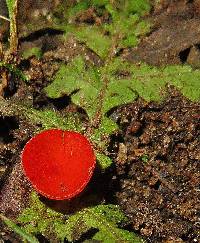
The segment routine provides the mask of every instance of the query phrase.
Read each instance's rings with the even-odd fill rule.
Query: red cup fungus
[[[50,199],[60,200],[69,199],[77,195],[85,188],[93,173],[95,166],[95,157],[93,149],[89,141],[82,134],[72,131],[65,131],[58,129],[49,129],[38,134],[27,142],[22,153],[22,162],[24,171],[30,182],[37,192]]]

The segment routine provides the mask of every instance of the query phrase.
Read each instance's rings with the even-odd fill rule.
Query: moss
[[[37,47],[33,47],[33,48],[28,49],[24,51],[22,55],[23,57],[23,58],[27,59],[32,56],[36,56],[39,60],[42,56],[42,52],[41,49]]]
[[[104,242],[113,242],[113,243],[118,241],[123,242],[144,242],[133,233],[129,232],[130,231],[120,229],[119,226],[123,223],[127,222],[127,218],[124,215],[120,210],[118,206],[109,204],[110,205],[99,205],[87,208],[84,209],[70,216],[65,216],[50,209],[45,206],[39,199],[35,193],[32,193],[31,198],[31,204],[29,208],[25,209],[23,213],[19,216],[18,221],[28,233],[35,234],[42,233],[45,237],[49,238],[50,236],[55,235],[57,240],[64,242],[65,238],[70,242],[77,240],[79,240],[82,235],[83,234],[91,229],[97,229],[96,233],[93,237],[93,239],[100,240]]]

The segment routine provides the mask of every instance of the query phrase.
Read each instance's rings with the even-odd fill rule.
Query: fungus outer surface
[[[25,146],[22,155],[22,164],[26,175],[37,192],[48,198],[59,200],[69,199],[77,195],[85,188],[93,173],[95,166],[95,155],[91,144],[82,134],[72,131],[65,131],[58,129],[51,129],[42,132],[33,137]]]

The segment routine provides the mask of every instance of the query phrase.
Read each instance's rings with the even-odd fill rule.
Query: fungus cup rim
[[[31,184],[34,190],[35,188],[36,192],[49,199],[56,200],[69,200],[77,196],[82,192],[83,192],[90,180],[93,175],[95,167],[96,167],[96,158],[92,144],[87,137],[80,133],[75,131],[52,128],[54,129],[47,129],[40,132],[34,135],[25,145],[21,152],[21,161],[22,167],[24,174],[28,180]],[[91,147],[91,151],[93,156],[92,160],[93,162],[92,166],[88,167],[88,173],[89,171],[87,178],[85,178],[84,182],[78,189],[71,193],[67,193],[66,195],[62,195],[58,196],[51,195],[45,192],[38,188],[38,187],[29,177],[26,172],[23,159],[23,155],[27,145],[28,144],[30,145],[35,138],[39,135],[43,133],[49,132],[51,131],[57,131],[73,133],[78,135],[85,139]]]

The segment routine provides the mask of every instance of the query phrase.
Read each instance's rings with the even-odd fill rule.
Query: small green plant
[[[17,77],[22,78],[20,79],[25,80],[27,79],[23,73],[16,67],[17,65],[16,57],[18,49],[18,27],[17,23],[18,7],[18,0],[6,0],[7,7],[8,9],[9,19],[3,16],[0,16],[0,18],[2,18],[6,21],[10,21],[10,33],[9,44],[9,48],[8,50],[4,50],[3,45],[4,44],[0,43],[0,66],[1,74],[0,79],[1,77],[0,91],[0,95],[3,95],[4,91],[4,90],[8,85],[9,81],[8,77],[8,73],[10,73]]]
[[[71,113],[62,116],[57,112],[49,109],[39,110],[34,109],[31,107],[18,107],[26,118],[30,122],[34,124],[39,124],[42,126],[39,130],[46,130],[52,128],[59,128],[65,130],[71,130],[79,132],[84,132],[84,127],[82,123],[78,114],[69,114]]]
[[[149,160],[149,156],[145,154],[143,155],[142,155],[140,159],[143,161],[141,162],[147,163]]]
[[[1,62],[0,63],[0,68],[6,68],[6,70],[7,70],[15,76],[23,80],[23,81],[27,81],[27,77],[25,76],[23,72],[14,65],[9,63],[7,63],[3,61]]]
[[[150,28],[150,24],[146,21],[142,20],[141,18],[144,14],[148,13],[151,8],[149,1],[145,0],[136,0],[112,1],[108,0],[102,1],[91,0],[84,1],[82,0],[73,5],[65,11],[65,19],[68,23],[66,26],[66,22],[62,23],[58,22],[56,26],[61,27],[66,33],[67,38],[72,35],[76,37],[79,41],[86,44],[86,46],[92,50],[103,59],[106,59],[108,55],[115,55],[119,50],[124,48],[136,46],[139,42],[139,37],[149,32]],[[93,24],[82,23],[78,24],[76,20],[81,14],[89,9],[94,9],[94,15],[96,15],[96,19],[99,19],[99,23]],[[100,20],[102,16],[107,16],[107,21]]]
[[[38,58],[39,60],[42,56],[42,52],[41,49],[37,47],[33,47],[33,48],[28,49],[24,51],[22,55],[24,59],[28,59],[30,57],[34,56]]]
[[[117,124],[110,119],[107,115],[110,110],[118,106],[126,104],[131,102],[139,96],[144,98],[147,101],[160,101],[164,96],[167,83],[173,85],[181,90],[184,95],[192,100],[196,101],[200,99],[200,89],[199,85],[200,71],[198,70],[193,71],[191,67],[187,66],[170,66],[163,68],[152,67],[145,64],[135,65],[129,63],[119,58],[114,58],[112,59],[102,67],[96,67],[92,65],[86,64],[82,57],[76,57],[72,62],[67,65],[63,65],[57,73],[54,80],[45,90],[49,98],[57,98],[61,97],[65,94],[70,96],[73,103],[80,107],[84,108],[88,116],[89,127],[85,131],[94,143],[99,161],[101,165],[104,169],[110,165],[111,161],[108,156],[106,149],[109,142],[109,135],[113,133],[117,128]]]
[[[20,227],[12,221],[6,217],[4,215],[0,214],[0,219],[6,224],[15,232],[20,236],[23,238],[21,239],[28,241],[26,242],[35,243],[39,243],[39,242],[36,237],[35,237],[28,233],[22,228]]]
[[[98,240],[105,243],[124,242],[140,243],[145,242],[133,233],[126,230],[122,230],[119,226],[126,223],[127,219],[120,210],[118,206],[109,204],[110,205],[99,205],[91,207],[86,208],[72,215],[65,215],[56,212],[48,208],[40,201],[35,193],[32,193],[31,199],[31,203],[30,207],[25,210],[20,216],[18,220],[24,228],[29,234],[36,234],[41,233],[48,238],[53,235],[62,243],[66,239],[70,242],[74,242],[75,240],[79,240],[83,233],[85,233],[92,229],[96,229],[97,230],[93,237],[94,240]]]
[[[71,96],[73,102],[86,110],[89,120],[89,128],[86,132],[91,139],[96,144],[97,152],[97,156],[102,167],[105,168],[110,165],[111,161],[106,155],[106,146],[109,141],[109,136],[113,131],[117,129],[117,125],[110,119],[106,115],[107,112],[114,107],[132,101],[136,96],[135,91],[128,87],[128,82],[117,80],[117,86],[116,83],[116,79],[110,75],[106,66],[98,69],[98,68],[90,66],[86,67],[83,58],[77,56],[71,64],[62,66],[58,72],[56,77],[53,83],[45,89],[49,97],[54,98],[60,98],[64,93]],[[104,155],[99,155],[103,152]]]

